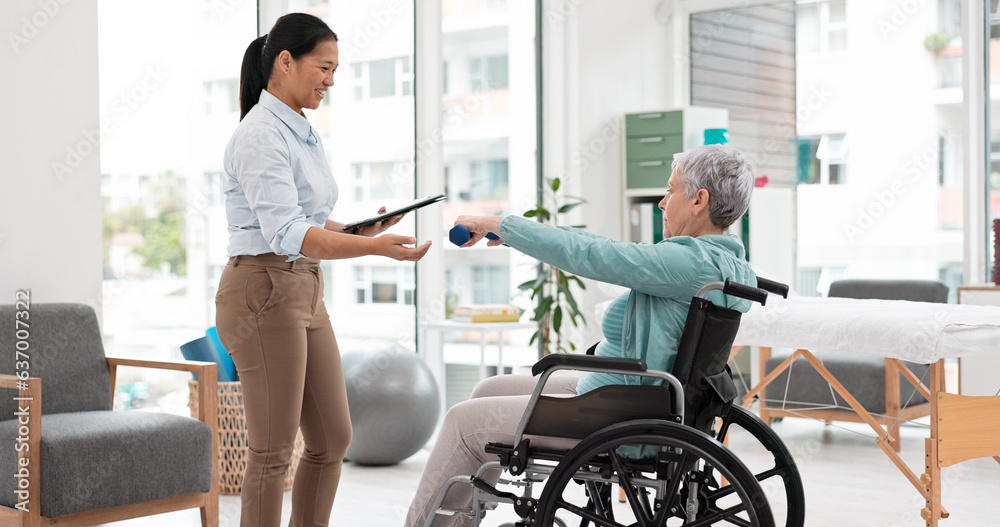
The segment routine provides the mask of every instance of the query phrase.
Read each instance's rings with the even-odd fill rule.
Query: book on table
[[[521,310],[515,306],[503,304],[482,304],[476,305],[464,304],[455,306],[451,319],[457,322],[515,322],[520,320]]]

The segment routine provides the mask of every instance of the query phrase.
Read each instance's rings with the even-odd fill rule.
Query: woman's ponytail
[[[239,99],[240,105],[240,121],[244,118],[250,110],[259,100],[261,91],[266,88],[272,65],[264,60],[263,55],[267,34],[251,42],[246,51],[243,59],[240,77]]]

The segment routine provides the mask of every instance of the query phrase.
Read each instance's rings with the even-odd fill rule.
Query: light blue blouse
[[[619,357],[644,359],[649,369],[671,372],[691,299],[702,284],[729,278],[739,283],[756,285],[756,277],[745,259],[744,247],[737,237],[729,235],[681,236],[668,238],[656,244],[623,242],[572,228],[552,228],[518,216],[507,216],[500,223],[499,236],[510,246],[528,255],[573,274],[630,288],[622,319]],[[751,302],[714,291],[706,296],[713,303],[745,312],[749,309]],[[578,381],[577,393],[584,393],[609,382],[607,377],[585,374]],[[661,384],[659,379],[624,376],[624,384]],[[600,345],[595,353],[605,355]]]
[[[311,227],[324,227],[338,197],[338,189],[327,163],[325,151],[319,136],[306,119],[264,89],[258,102],[241,121],[226,148],[224,157],[226,208],[230,238],[227,252],[229,256],[274,253],[288,256],[289,261],[302,257],[300,251],[306,231]]]

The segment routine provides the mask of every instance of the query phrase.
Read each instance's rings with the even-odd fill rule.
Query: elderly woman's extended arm
[[[548,227],[518,216],[508,216],[500,222],[499,236],[512,247],[530,256],[576,275],[627,287],[656,296],[678,296],[687,292],[700,275],[706,255],[695,247],[682,243],[673,243],[652,245],[623,242],[577,229],[556,228]]]

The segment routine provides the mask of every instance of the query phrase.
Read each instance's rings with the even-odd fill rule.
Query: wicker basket
[[[241,494],[242,481],[246,466],[247,429],[243,405],[241,382],[218,382],[218,427],[219,443],[218,448],[220,487],[220,494]],[[299,429],[295,441],[293,451],[285,481],[285,491],[291,488],[296,469],[304,447],[302,432]],[[192,379],[189,383],[189,406],[192,416],[197,416],[198,408],[198,382]]]

